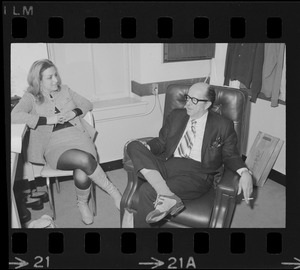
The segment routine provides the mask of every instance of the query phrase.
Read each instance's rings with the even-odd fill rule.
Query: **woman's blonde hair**
[[[46,59],[42,59],[42,60],[35,61],[32,65],[30,69],[27,77],[28,85],[27,91],[35,96],[38,103],[42,103],[44,102],[44,98],[43,94],[41,90],[41,83],[43,72],[47,69],[51,67],[54,67],[56,71],[57,75],[58,85],[58,89],[60,89],[61,83],[61,79],[58,73],[58,71],[55,65],[50,60]]]

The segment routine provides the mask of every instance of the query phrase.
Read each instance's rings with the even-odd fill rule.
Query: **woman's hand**
[[[67,122],[71,120],[76,117],[76,113],[74,111],[71,111],[67,112],[63,114],[64,120],[64,122]]]
[[[60,114],[58,114],[53,116],[47,117],[47,124],[50,125],[54,125],[52,124],[56,125],[58,123],[62,124],[63,122],[64,124],[64,116]]]
[[[76,116],[76,113],[74,111],[70,111],[63,114],[60,113],[50,117],[47,117],[47,124],[51,125],[54,124],[54,125],[58,124],[62,124],[71,120]]]

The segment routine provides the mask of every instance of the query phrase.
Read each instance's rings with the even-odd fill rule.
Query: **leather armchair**
[[[231,222],[233,215],[235,209],[239,175],[237,173],[225,168],[215,176],[213,187],[201,197],[194,200],[186,201],[184,203],[186,207],[184,210],[174,217],[166,216],[159,226],[169,228],[226,228],[230,227]],[[243,144],[244,133],[246,129],[245,116],[247,101],[248,97],[247,92],[238,89],[219,86],[215,86],[216,98],[213,109],[224,116],[232,120],[238,137],[238,148],[240,152]],[[121,223],[125,209],[131,213],[135,214],[139,199],[139,189],[144,180],[138,177],[134,172],[132,162],[127,153],[127,146],[130,141],[124,146],[124,151],[123,164],[128,176],[128,182],[121,201],[120,216],[121,214]],[[169,113],[176,108],[183,108],[185,104],[184,94],[187,94],[190,85],[169,85],[166,91],[164,114],[164,121]],[[153,138],[148,137],[139,139],[147,141]]]

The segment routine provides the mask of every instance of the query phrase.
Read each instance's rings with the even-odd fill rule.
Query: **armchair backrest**
[[[217,112],[226,117],[234,122],[234,127],[238,137],[238,149],[241,154],[241,148],[243,144],[244,134],[246,126],[245,120],[245,116],[248,94],[247,92],[240,89],[233,88],[221,86],[213,86],[215,90],[216,94],[216,98],[212,110]],[[166,92],[164,111],[164,122],[169,113],[174,109],[183,109],[186,102],[185,101],[184,95],[187,94],[189,89],[191,85],[174,84],[168,86]]]

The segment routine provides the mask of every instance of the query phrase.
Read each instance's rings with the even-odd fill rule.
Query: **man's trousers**
[[[150,151],[139,141],[133,141],[127,145],[127,152],[133,163],[135,173],[137,173],[138,177],[145,179],[139,170],[144,169],[155,170],[159,171],[171,191],[184,201],[195,199],[201,196],[209,190],[212,186],[214,177],[209,174],[201,172],[201,163],[191,159],[172,157],[168,160],[164,160],[156,156]],[[139,192],[139,202],[134,220],[134,225],[136,228],[143,227],[158,227],[163,221],[156,223],[148,224],[146,221],[146,217],[148,213],[154,210],[154,206],[153,204],[157,197],[157,193],[149,183],[147,181],[141,185]]]

